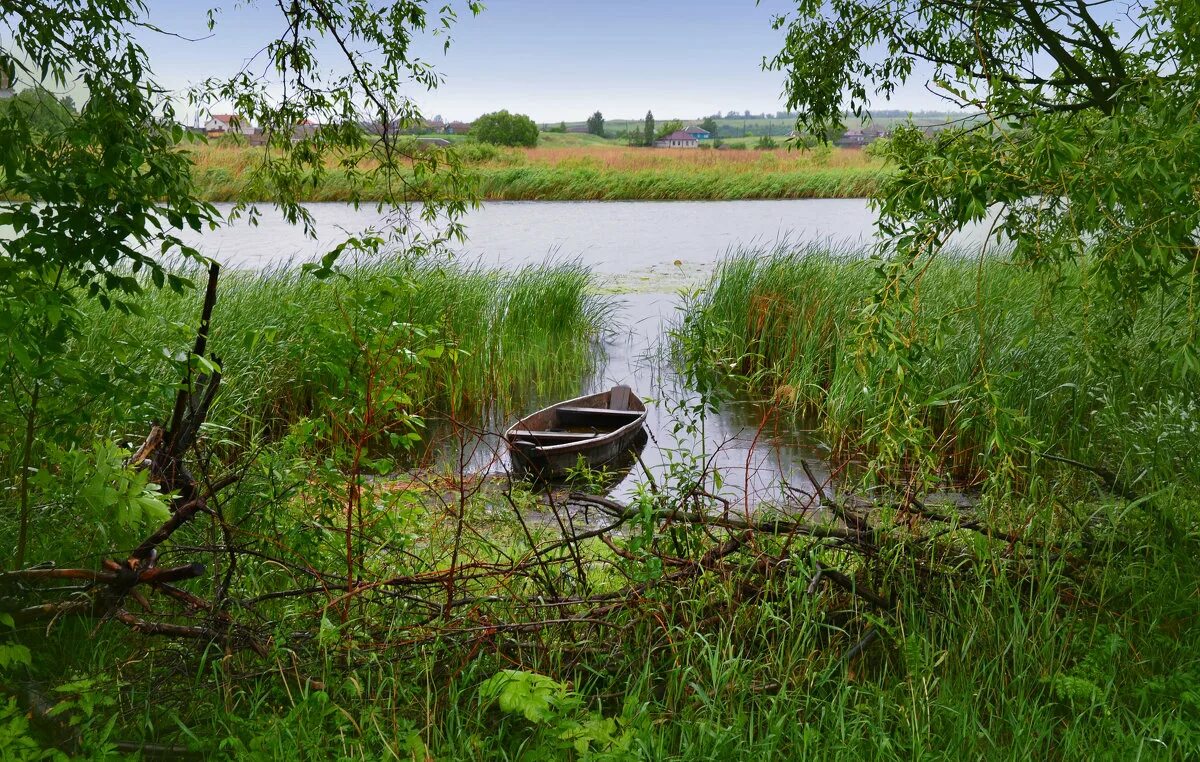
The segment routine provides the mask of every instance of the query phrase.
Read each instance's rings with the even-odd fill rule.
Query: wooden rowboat
[[[624,454],[645,440],[644,425],[647,413],[645,405],[629,386],[615,386],[610,390],[557,403],[521,419],[505,432],[514,464],[517,469],[532,471],[543,478],[562,477],[582,459],[590,467],[597,468],[615,462]]]

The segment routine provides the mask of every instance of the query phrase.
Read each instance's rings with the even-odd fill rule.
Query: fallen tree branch
[[[695,513],[672,509],[657,509],[650,514],[655,520],[717,527],[735,531],[747,531],[778,535],[797,534],[823,539],[836,539],[857,543],[868,539],[864,533],[850,528],[843,528],[827,524],[815,524],[778,518],[758,520],[749,520],[731,515],[726,517]],[[614,519],[628,520],[640,517],[641,511],[609,498],[581,493],[571,493],[568,500],[595,505]]]

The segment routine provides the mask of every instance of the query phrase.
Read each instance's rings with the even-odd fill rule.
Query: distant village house
[[[293,128],[292,141],[297,142],[315,137],[322,126],[308,119],[304,119]]]
[[[236,115],[228,114],[214,114],[205,122],[204,129],[208,137],[218,137],[229,134],[240,134],[248,137],[254,135],[256,130],[249,121]]]
[[[703,141],[711,138],[711,133],[701,127],[694,125],[685,128],[683,131],[695,138],[698,141]]]
[[[447,124],[444,130],[444,134],[450,134],[461,135],[469,133],[472,124],[459,121],[452,121]]]
[[[848,148],[860,148],[865,146],[884,136],[885,132],[881,129],[872,127],[863,129],[848,129],[839,137],[833,141],[835,146]]]
[[[678,130],[663,137],[655,141],[654,146],[658,148],[698,148],[698,139],[684,130]]]

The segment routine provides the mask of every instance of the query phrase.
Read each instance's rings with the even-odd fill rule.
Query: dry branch
[[[184,461],[207,415],[221,378],[219,370],[192,383],[190,361],[177,395],[169,430],[153,424],[147,438],[127,460],[129,467],[149,469],[152,478],[170,497],[171,517],[133,549],[123,561],[104,559],[101,570],[34,567],[0,574],[0,585],[45,583],[60,580],[81,580],[90,583],[82,592],[77,588],[51,588],[41,592],[56,597],[66,592],[70,597],[17,607],[12,613],[18,622],[72,615],[97,616],[118,620],[138,632],[225,642],[228,634],[206,628],[148,621],[134,616],[122,608],[126,596],[131,597],[145,610],[152,608],[144,594],[133,588],[146,584],[195,609],[209,609],[209,605],[198,597],[169,585],[203,575],[206,567],[198,562],[169,567],[157,567],[158,547],[205,508],[205,500]],[[215,302],[219,265],[211,264],[201,319],[192,355],[203,358]]]

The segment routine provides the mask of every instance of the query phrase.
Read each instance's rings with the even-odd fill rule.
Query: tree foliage
[[[28,124],[31,131],[36,134],[45,135],[64,129],[77,112],[72,99],[68,96],[58,98],[43,86],[36,86],[19,91],[11,98],[0,101],[0,113],[11,109],[20,112],[17,119]]]
[[[984,114],[976,123],[927,141],[911,130],[898,133],[891,152],[899,170],[878,197],[885,230],[906,247],[937,241],[999,208],[997,230],[1013,241],[1017,258],[1032,264],[1082,263],[1096,271],[1109,294],[1134,301],[1155,286],[1192,288],[1198,255],[1194,235],[1200,224],[1200,200],[1193,182],[1200,168],[1200,127],[1192,115],[1200,100],[1200,11],[1188,1],[1118,3],[1106,0],[989,0],[965,5],[954,0],[838,0],[832,4],[803,0],[793,18],[776,20],[787,27],[787,45],[769,64],[786,72],[788,101],[803,129],[826,136],[843,126],[843,95],[855,116],[867,115],[872,98],[887,96],[920,72],[949,100]]]
[[[597,111],[587,119],[587,123],[588,133],[603,137],[605,136],[605,119],[600,111]]]
[[[650,144],[655,140],[661,139],[675,132],[683,129],[683,123],[679,120],[671,120],[661,124],[656,131],[651,131],[654,137]]]
[[[29,475],[51,473],[40,465],[52,430],[65,437],[88,417],[79,400],[102,400],[122,368],[115,361],[109,373],[85,372],[78,356],[82,308],[93,299],[104,309],[136,310],[130,297],[149,287],[188,288],[187,268],[204,259],[181,235],[226,222],[213,206],[198,199],[188,145],[197,138],[177,124],[176,103],[157,81],[139,35],[159,34],[141,0],[62,0],[53,6],[0,0],[0,29],[19,45],[0,51],[0,66],[12,82],[36,83],[0,111],[0,226],[13,230],[0,241],[0,394],[0,429],[23,432],[18,447],[0,449],[0,479],[6,495],[16,495],[19,530],[16,561],[22,558],[33,508]],[[194,108],[204,111],[230,108],[265,131],[271,151],[256,152],[248,174],[254,196],[273,199],[287,220],[312,230],[311,214],[299,202],[337,166],[356,203],[363,188],[384,196],[385,232],[357,237],[332,249],[313,271],[329,275],[340,255],[367,242],[371,251],[390,237],[417,254],[462,234],[456,217],[466,206],[470,188],[448,154],[424,151],[398,140],[402,128],[421,119],[409,94],[412,82],[431,88],[439,82],[436,72],[410,52],[415,34],[430,27],[448,31],[455,17],[449,6],[433,14],[418,0],[378,5],[352,0],[308,0],[279,6],[280,34],[259,51],[248,51],[247,66],[233,76],[199,83],[185,96]],[[52,93],[68,90],[85,95],[76,115]],[[429,236],[410,221],[414,212],[428,221],[450,219]],[[307,118],[321,127],[295,140],[294,127]],[[258,216],[253,204],[238,204],[229,217]],[[336,56],[316,55],[319,40],[333,39]],[[371,136],[360,128],[364,121],[384,126]],[[429,182],[430,174],[447,169],[441,182]]]
[[[644,120],[644,124],[642,134],[644,145],[648,146],[652,146],[654,142],[655,132],[655,121],[652,112],[648,111]]]
[[[716,139],[719,137],[718,132],[718,127],[715,117],[709,116],[704,118],[700,124],[701,128],[709,132],[712,139]]]
[[[520,114],[512,114],[505,110],[482,115],[475,122],[472,129],[474,137],[479,141],[496,145],[533,147],[537,145],[539,133],[537,126],[528,116]]]

